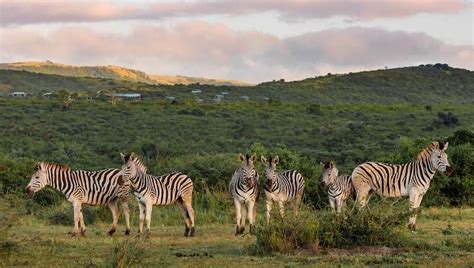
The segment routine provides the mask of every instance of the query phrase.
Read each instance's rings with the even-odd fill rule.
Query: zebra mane
[[[439,149],[444,147],[444,143],[440,141],[433,141],[417,155],[416,160],[420,160],[425,159],[430,156],[431,152],[434,150],[439,150]]]
[[[133,161],[143,174],[147,172],[147,167],[143,164],[142,160],[138,157],[138,155],[133,152],[128,154],[123,159],[127,162],[131,160],[132,161]]]
[[[40,165],[46,169],[49,169],[56,168],[62,171],[69,171],[71,170],[69,166],[61,164],[45,162],[41,162]],[[37,167],[34,168],[37,169]]]

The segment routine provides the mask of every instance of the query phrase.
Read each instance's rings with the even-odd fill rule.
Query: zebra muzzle
[[[32,189],[28,186],[26,189],[27,194],[29,198],[33,198],[33,197],[35,193]]]
[[[448,167],[447,165],[446,170],[444,173],[446,176],[451,177],[453,175],[454,171],[449,165]]]
[[[322,188],[326,190],[327,189],[327,185],[323,180],[320,185],[321,185]]]

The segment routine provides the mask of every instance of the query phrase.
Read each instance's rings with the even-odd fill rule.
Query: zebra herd
[[[48,185],[64,193],[67,200],[72,203],[74,214],[74,228],[70,235],[85,234],[86,230],[82,210],[82,204],[97,205],[108,205],[112,213],[113,222],[108,234],[113,235],[116,230],[120,212],[118,208],[119,201],[125,217],[126,235],[130,235],[130,225],[128,201],[131,192],[136,196],[139,209],[139,224],[138,237],[144,233],[143,226],[146,221],[146,237],[150,237],[152,209],[154,205],[167,205],[176,203],[182,213],[185,224],[184,236],[195,236],[194,210],[192,204],[194,184],[189,176],[179,173],[172,173],[160,176],[147,174],[147,169],[136,153],[131,153],[126,155],[120,154],[123,161],[122,169],[108,169],[96,171],[72,170],[66,166],[52,163],[40,162],[36,164],[34,173],[26,189],[30,197]],[[367,204],[369,192],[374,192],[380,196],[393,197],[408,196],[411,204],[410,211],[418,208],[424,195],[427,191],[436,171],[442,172],[449,176],[454,172],[449,163],[446,152],[449,143],[433,141],[418,154],[415,161],[400,165],[371,162],[363,163],[354,169],[351,176],[339,174],[334,161],[322,163],[322,175],[321,186],[327,190],[330,206],[339,213],[344,208],[347,198],[354,197],[361,208]],[[234,173],[229,185],[229,192],[236,208],[236,235],[244,233],[246,220],[248,217],[250,233],[254,235],[258,201],[260,190],[259,175],[255,168],[254,163],[257,158],[256,154],[245,155],[239,154],[241,165]],[[305,184],[302,174],[295,170],[277,172],[276,168],[279,162],[278,156],[268,158],[261,156],[261,162],[265,168],[265,178],[264,190],[266,202],[266,223],[270,222],[270,213],[274,202],[278,203],[280,214],[283,218],[285,204],[291,202],[296,216],[303,196]],[[415,230],[416,213],[409,218],[409,228]]]

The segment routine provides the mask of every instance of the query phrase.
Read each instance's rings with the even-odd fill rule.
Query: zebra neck
[[[49,170],[47,171],[48,175],[48,180],[47,185],[51,186],[51,187],[64,193],[68,189],[68,185],[70,185],[71,184],[67,182],[68,178],[73,177],[71,176],[73,172],[74,171],[67,170],[69,171],[61,170]]]
[[[131,183],[134,188],[137,188],[144,180],[147,174],[142,172],[137,172],[136,176],[130,178]]]
[[[428,179],[428,182],[430,182],[434,176],[435,172],[436,174],[436,170],[433,166],[430,160],[430,159],[426,158],[422,158],[419,160],[415,161],[415,164],[414,162],[417,171],[421,173],[422,176]]]

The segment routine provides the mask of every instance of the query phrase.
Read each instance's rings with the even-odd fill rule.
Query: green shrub
[[[318,239],[319,223],[314,211],[307,209],[302,209],[297,217],[290,213],[286,215],[283,220],[278,217],[272,218],[271,224],[259,224],[256,228],[256,243],[250,248],[250,252],[254,254],[266,254],[274,252],[283,253],[289,253],[293,252],[297,249],[310,247],[314,245],[318,246]]]

